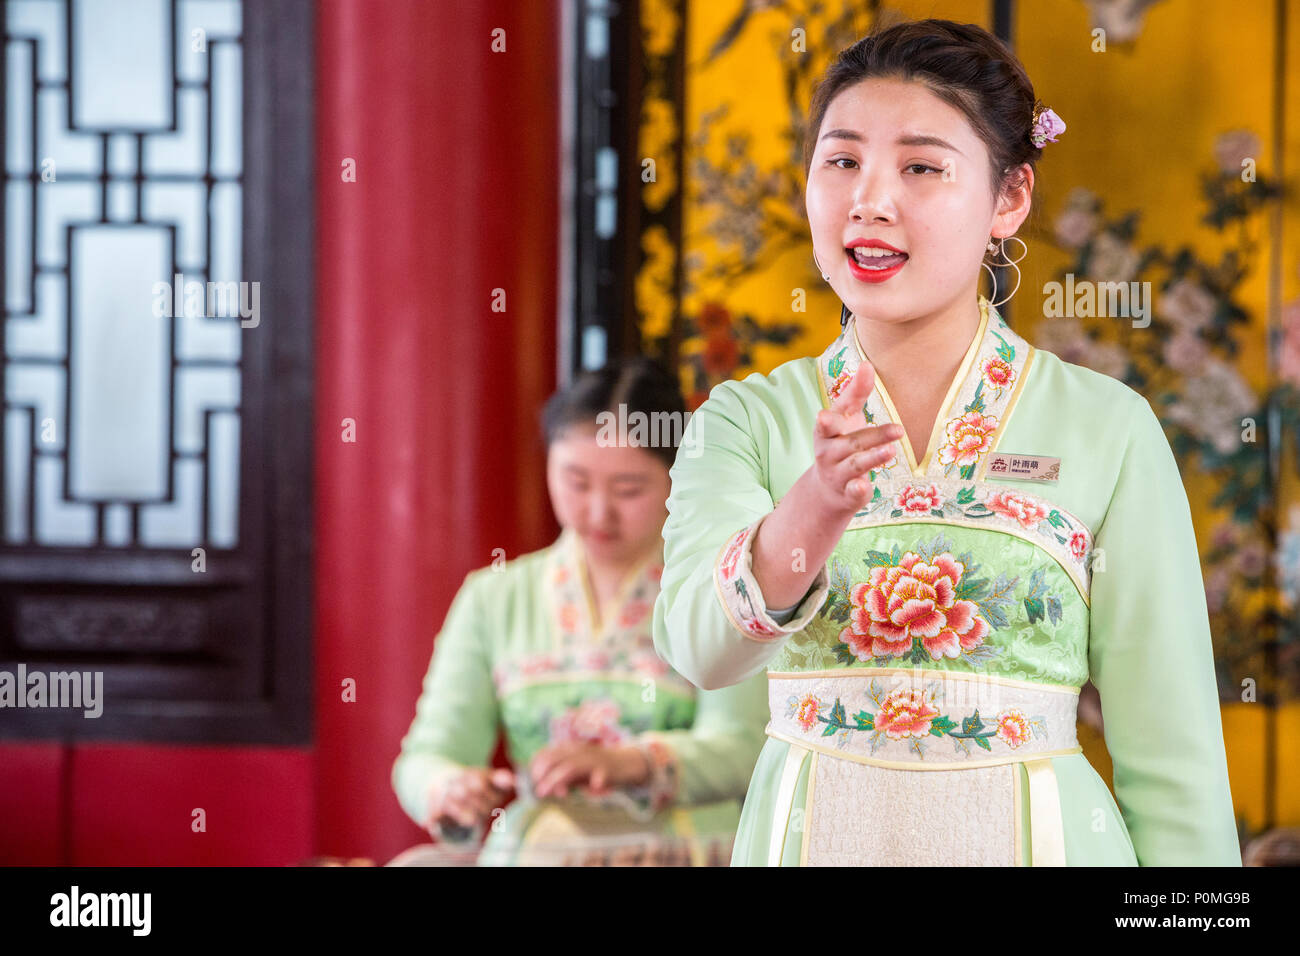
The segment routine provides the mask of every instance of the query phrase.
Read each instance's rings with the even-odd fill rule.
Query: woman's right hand
[[[435,784],[430,800],[428,829],[434,831],[434,824],[442,828],[460,827],[473,829],[485,824],[491,814],[515,788],[513,771],[505,768],[468,767],[448,782]]]
[[[874,369],[865,360],[829,407],[818,412],[813,437],[814,460],[758,528],[753,544],[753,571],[768,607],[783,607],[802,600],[817,573],[832,552],[855,513],[871,500],[874,490],[868,471],[890,460],[896,452],[889,444],[903,435],[903,429],[896,424],[866,425],[862,410],[875,384]],[[801,556],[798,569],[790,559],[795,553]]]
[[[874,492],[870,471],[889,461],[897,452],[892,443],[903,436],[904,429],[896,424],[865,425],[862,409],[874,387],[875,373],[869,362],[863,361],[829,408],[818,412],[814,432],[814,463],[809,469],[812,489],[827,513],[850,517],[869,502]]]

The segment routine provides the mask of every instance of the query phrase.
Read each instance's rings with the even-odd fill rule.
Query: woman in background
[[[662,422],[685,424],[684,404],[676,382],[644,358],[583,374],[570,388],[551,397],[543,414],[549,494],[563,533],[549,547],[469,573],[439,633],[412,724],[392,770],[393,787],[407,815],[435,836],[463,838],[493,821],[479,863],[684,862],[725,864],[767,720],[766,682],[762,676],[726,689],[701,692],[657,657],[651,633],[651,611],[658,596],[669,477],[682,427],[663,440]],[[513,769],[487,768],[500,727],[506,735]],[[495,811],[513,791],[521,797],[498,816]],[[715,837],[709,861],[706,838]]]

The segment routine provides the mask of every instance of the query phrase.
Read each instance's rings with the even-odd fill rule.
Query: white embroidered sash
[[[1021,865],[1021,778],[1025,778],[1030,799],[1031,865],[1065,865],[1063,827],[1052,757],[1081,753],[1076,734],[1078,688],[956,672],[895,668],[847,668],[843,670],[769,674],[769,735],[792,745],[774,819],[769,864],[778,865],[793,819],[803,834],[801,861],[808,865]],[[794,812],[795,783],[805,758],[811,758],[804,809]]]

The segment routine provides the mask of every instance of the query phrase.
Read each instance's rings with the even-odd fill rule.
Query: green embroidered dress
[[[782,624],[767,608],[751,568],[753,531],[812,462],[814,415],[833,400],[863,359],[852,321],[822,354],[718,386],[693,416],[673,469],[662,590],[654,611],[654,638],[661,655],[700,687],[719,688],[768,674],[769,734],[749,786],[732,865],[1240,865],[1201,572],[1188,503],[1168,440],[1146,399],[1122,383],[1032,347],[981,297],[982,320],[919,461],[904,437],[894,459],[873,472],[875,498],[856,515],[791,620]],[[1117,801],[1083,755],[1074,736],[1078,688],[1090,678],[1100,691]],[[900,421],[880,380],[864,408],[865,422]]]
[[[649,625],[663,567],[661,549],[628,575],[606,621],[598,623],[583,567],[581,540],[568,529],[549,547],[469,574],[453,602],[437,640],[413,721],[393,767],[392,782],[403,809],[419,825],[426,817],[430,794],[468,766],[485,767],[502,731],[517,775],[543,746],[570,740],[643,747],[655,770],[648,784],[596,799],[572,792],[567,799],[533,800],[526,792],[494,820],[478,862],[486,865],[524,863],[579,864],[605,852],[636,862],[727,863],[739,817],[740,804],[762,744],[767,713],[766,685],[762,675],[727,688],[700,692],[656,654]]]

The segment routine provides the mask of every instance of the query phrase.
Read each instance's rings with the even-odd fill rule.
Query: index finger
[[[815,428],[816,437],[833,438],[861,428],[865,422],[863,408],[874,386],[874,369],[864,361],[827,408],[818,413]]]
[[[867,400],[874,388],[875,380],[874,366],[864,359],[848,382],[836,398],[831,407],[842,415],[851,415],[859,413],[862,406]]]

